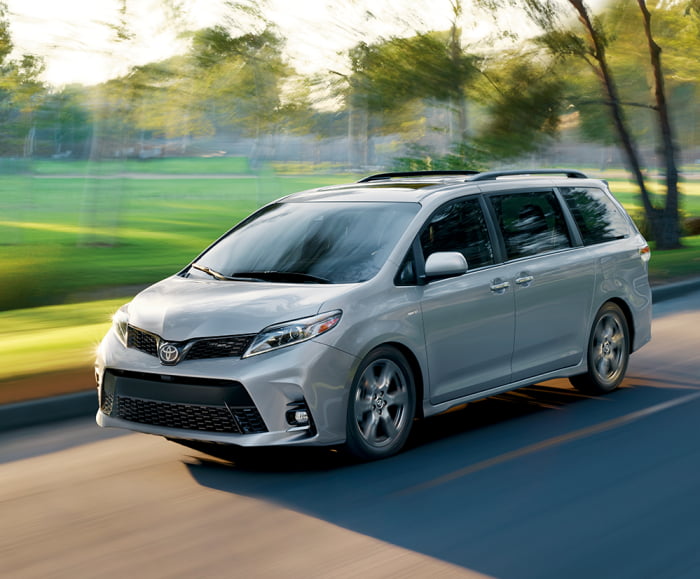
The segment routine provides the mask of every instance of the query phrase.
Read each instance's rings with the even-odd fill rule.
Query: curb
[[[700,289],[700,277],[684,281],[655,287],[652,287],[652,302],[657,303],[682,296],[695,290]]]
[[[88,391],[23,402],[0,405],[0,432],[41,424],[45,424],[74,418],[91,416],[96,413],[98,403],[96,389]]]
[[[89,391],[11,404],[0,405],[0,432],[41,424],[94,415],[97,409],[97,394],[94,389]],[[657,303],[676,298],[696,290],[700,288],[700,278],[685,281],[652,288],[652,302]]]

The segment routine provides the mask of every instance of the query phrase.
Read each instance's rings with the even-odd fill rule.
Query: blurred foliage
[[[487,79],[479,97],[488,113],[488,119],[474,139],[476,147],[489,153],[492,159],[510,159],[519,157],[551,142],[556,137],[563,108],[563,96],[566,86],[564,80],[553,72],[546,62],[540,62],[530,54],[500,55],[498,66],[493,66],[484,75]]]
[[[407,155],[395,158],[392,170],[397,171],[429,171],[452,170],[474,170],[479,171],[487,169],[491,158],[488,152],[477,149],[466,143],[461,143],[454,146],[449,153],[439,156],[434,156],[429,148],[414,144],[409,145]]]
[[[29,53],[14,57],[13,45],[7,18],[7,6],[0,1],[0,128],[0,155],[12,154],[13,151],[19,151],[25,156],[33,152],[34,132],[34,115],[46,93],[47,89],[38,79],[44,68],[44,62],[39,58]]]
[[[134,225],[134,208],[145,198],[164,204],[162,211],[151,205],[147,211],[168,215],[176,201],[170,194],[201,200],[198,179],[160,180],[157,174],[235,173],[251,180],[207,181],[203,204],[229,202],[246,185],[255,200],[241,205],[249,210],[272,194],[290,191],[273,175],[259,173],[267,160],[275,160],[274,137],[298,134],[316,137],[319,149],[336,138],[342,151],[331,165],[363,171],[371,166],[373,146],[397,153],[396,170],[485,169],[496,163],[517,162],[539,151],[556,149],[558,143],[597,142],[608,146],[616,142],[598,80],[589,64],[590,50],[573,21],[508,51],[485,45],[462,47],[460,23],[462,2],[453,1],[454,17],[449,28],[358,43],[345,54],[347,67],[304,78],[286,61],[285,40],[252,3],[229,3],[231,12],[210,28],[186,32],[191,43],[181,55],[131,68],[127,74],[95,86],[50,87],[39,81],[43,63],[39,58],[14,52],[5,6],[0,1],[0,150],[1,196],[0,255],[13,274],[2,290],[4,303],[36,304],[57,299],[48,295],[55,290],[62,300],[82,285],[91,288],[110,283],[143,283],[148,269],[156,277],[171,271],[206,241],[201,234],[179,236],[178,229],[146,220]],[[680,147],[697,147],[700,129],[700,15],[696,2],[654,2],[654,34],[663,51],[668,93]],[[608,4],[598,17],[634,136],[649,151],[654,151],[656,131],[646,53],[635,3],[619,0]],[[202,165],[188,158],[205,139],[208,153],[224,155],[227,144],[248,138],[250,159],[220,157]],[[182,213],[171,216],[178,227],[198,229],[188,221],[213,218],[184,202]],[[130,39],[128,2],[120,2],[119,20],[111,29],[121,43]],[[130,271],[102,278],[94,264],[103,259],[129,265]],[[562,1],[551,1],[547,18],[565,15]],[[316,159],[286,159],[289,172]],[[164,260],[163,243],[181,253]],[[395,135],[394,141],[374,144],[379,135]],[[153,181],[132,178],[134,173],[149,173]]]
[[[456,146],[487,152],[495,160],[514,159],[552,144],[556,138],[612,144],[618,138],[611,130],[608,108],[591,63],[591,50],[571,19],[571,7],[562,0],[531,0],[522,4],[532,16],[559,22],[534,42],[520,42],[517,50],[494,49],[486,43],[463,48],[460,22],[469,17],[461,1],[452,1],[453,19],[448,30],[436,30],[359,42],[346,53],[347,68],[303,77],[286,62],[284,37],[262,14],[262,3],[230,2],[219,23],[197,31],[180,30],[191,40],[187,50],[166,60],[133,67],[127,74],[96,86],[49,87],[38,81],[44,63],[32,55],[14,56],[6,8],[0,5],[0,156],[19,158],[51,157],[76,159],[145,158],[191,154],[192,144],[201,138],[260,139],[272,135],[304,134],[322,138],[345,137],[351,141],[347,164],[361,167],[371,162],[372,136],[395,135],[406,143],[430,148],[432,159],[449,155]],[[668,93],[680,147],[696,146],[700,128],[700,17],[694,1],[652,2],[654,34],[662,49]],[[649,62],[636,3],[620,0],[608,4],[595,20],[605,32],[605,43],[635,139],[646,148],[654,148],[656,132],[648,74],[639,74]],[[117,22],[108,25],[118,42],[127,43],[131,40],[129,4],[120,2]],[[478,0],[478,4],[492,9],[512,0]],[[177,7],[170,1],[160,0],[180,25]],[[264,155],[260,145],[253,153],[253,162]],[[546,8],[538,17],[535,7]]]
[[[350,100],[356,106],[367,106],[370,110],[387,112],[400,108],[410,101],[429,99],[445,102],[464,98],[466,88],[478,72],[476,56],[463,53],[453,54],[450,35],[444,32],[431,32],[408,38],[392,38],[372,44],[361,42],[349,52],[353,75],[350,80],[351,90]]]

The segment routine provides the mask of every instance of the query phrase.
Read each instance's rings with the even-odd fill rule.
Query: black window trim
[[[440,204],[424,221],[414,238],[394,277],[394,285],[402,287],[422,286],[435,281],[439,281],[443,279],[427,280],[425,273],[425,263],[420,238],[429,225],[434,216],[447,205],[471,199],[477,199],[485,221],[488,236],[494,256],[494,263],[474,268],[468,266],[468,270],[464,275],[477,271],[482,271],[500,265],[503,261],[504,254],[499,242],[500,236],[497,232],[497,228],[490,208],[483,193],[470,193],[449,199]],[[406,261],[412,253],[416,279],[413,283],[400,282],[401,271]]]
[[[603,244],[630,238],[637,229],[636,225],[629,214],[620,203],[608,189],[602,187],[591,185],[581,185],[575,186],[566,184],[566,186],[560,186],[556,187],[556,193],[559,197],[566,214],[571,221],[570,227],[575,233],[580,243],[580,247],[590,247]],[[628,233],[621,237],[608,239],[588,245],[586,245],[572,212],[563,196],[561,189],[595,189],[599,191],[613,203],[621,217],[625,218],[629,226]]]
[[[570,213],[569,209],[557,187],[550,185],[551,186],[525,187],[502,190],[494,190],[483,193],[483,197],[487,198],[488,212],[490,220],[497,235],[498,243],[498,249],[501,259],[498,263],[502,264],[507,263],[535,258],[555,253],[573,250],[583,246],[583,242],[572,215]],[[559,248],[529,256],[524,256],[508,259],[505,243],[505,238],[497,223],[498,223],[495,209],[492,198],[506,195],[514,195],[527,194],[529,193],[552,193],[559,204],[571,243],[570,247]]]

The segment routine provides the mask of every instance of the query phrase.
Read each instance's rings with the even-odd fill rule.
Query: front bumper
[[[164,366],[154,357],[140,351],[125,348],[110,331],[99,347],[96,364],[99,399],[99,408],[96,419],[99,426],[120,428],[177,439],[206,441],[244,446],[314,445],[332,445],[344,442],[348,390],[356,365],[356,358],[334,348],[312,341],[247,359],[225,358],[185,361],[175,366]],[[307,411],[311,422],[301,427],[293,421],[294,411]]]

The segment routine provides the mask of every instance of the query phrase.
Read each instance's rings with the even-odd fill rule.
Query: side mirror
[[[455,277],[466,273],[468,269],[468,265],[464,256],[458,252],[437,252],[430,255],[427,259],[425,265],[425,276],[426,280],[433,278]]]

